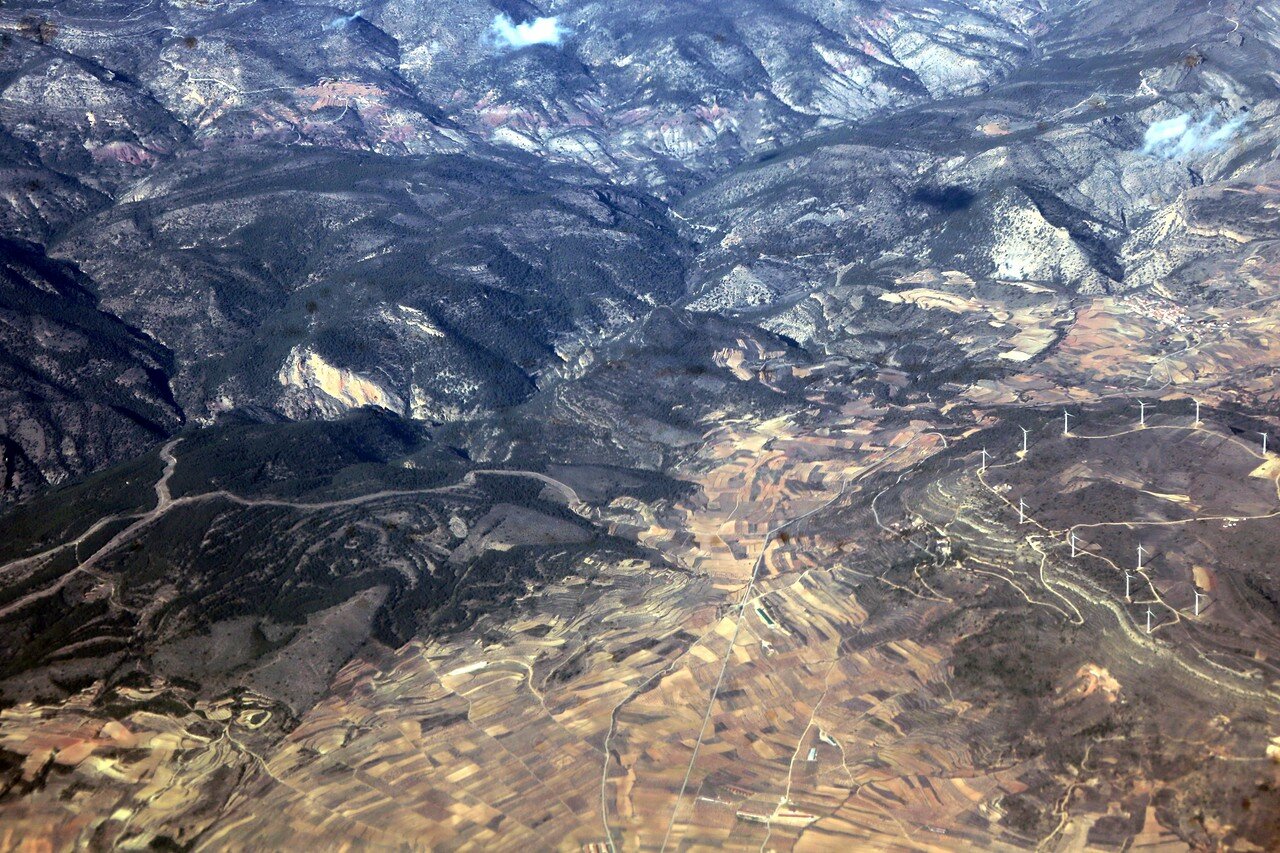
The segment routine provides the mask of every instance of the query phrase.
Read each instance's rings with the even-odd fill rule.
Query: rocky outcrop
[[[298,418],[339,416],[349,409],[372,405],[405,415],[405,403],[374,380],[331,364],[314,351],[303,347],[294,347],[276,377],[286,391],[279,406],[287,415]]]

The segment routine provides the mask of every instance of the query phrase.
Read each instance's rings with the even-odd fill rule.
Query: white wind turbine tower
[[[1205,595],[1197,589],[1194,592],[1195,599],[1194,604],[1194,615],[1198,617],[1200,615],[1201,609],[1200,600]]]
[[[1153,614],[1152,609],[1148,606],[1146,613],[1147,622],[1146,623],[1146,633],[1150,634],[1152,630],[1152,618]]]
[[[1140,427],[1145,427],[1145,410],[1148,404],[1144,401],[1139,400],[1138,404],[1140,408]]]
[[[1022,453],[1025,458],[1028,452],[1028,439],[1029,431],[1026,427],[1020,426],[1020,428],[1023,434]]]
[[[1064,409],[1063,416],[1064,427],[1063,434],[1065,437],[1070,435],[1069,427],[1070,419],[1072,416],[1070,412]]]
[[[1074,560],[1077,554],[1077,536],[1073,529],[1069,535],[1069,542],[1071,549],[1071,556]]]
[[[987,466],[987,460],[989,456],[988,450],[984,446],[981,450],[981,455],[982,459],[979,472],[980,474],[985,473]]]

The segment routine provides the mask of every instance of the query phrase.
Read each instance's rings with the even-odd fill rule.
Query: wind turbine
[[[1069,535],[1069,542],[1071,549],[1071,556],[1074,560],[1077,554],[1077,537],[1075,532],[1071,531]]]
[[[1201,609],[1200,604],[1200,599],[1204,596],[1198,589],[1194,591],[1195,600],[1194,603],[1194,615],[1198,617],[1200,614]]]
[[[1125,597],[1127,601],[1131,599],[1131,589],[1130,582],[1132,577],[1129,571],[1125,569]]]
[[[1200,414],[1201,404],[1199,400],[1195,400],[1195,418],[1194,425],[1199,425],[1201,421]]]
[[[1137,547],[1138,557],[1137,567],[1138,571],[1141,571],[1143,567],[1142,562],[1143,557],[1146,552],[1143,546],[1140,543]]]
[[[1070,435],[1069,428],[1069,423],[1072,416],[1070,412],[1064,409],[1063,415],[1064,421],[1064,428],[1063,435],[1066,436]]]
[[[1023,436],[1022,453],[1025,457],[1028,452],[1028,439],[1029,431],[1026,427],[1020,426]]]
[[[1267,442],[1268,436],[1266,432],[1259,432],[1262,438],[1262,453],[1264,457],[1267,452]]]
[[[990,455],[984,446],[981,451],[982,460],[979,473],[985,473],[987,465],[987,459]]]
[[[1023,499],[1019,498],[1018,508],[1019,514],[1019,523],[1021,524],[1025,522],[1025,503]]]
[[[1147,618],[1146,633],[1150,634],[1152,630],[1152,618],[1153,614],[1152,609],[1148,606],[1146,613]]]
[[[1138,404],[1140,408],[1140,427],[1145,427],[1145,410],[1148,404],[1140,400]]]

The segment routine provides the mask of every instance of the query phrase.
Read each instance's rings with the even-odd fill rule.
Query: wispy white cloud
[[[321,29],[328,31],[342,29],[354,22],[361,17],[359,12],[333,19],[324,23]]]
[[[1152,124],[1144,134],[1142,153],[1171,160],[1180,159],[1193,155],[1207,153],[1224,148],[1239,132],[1245,124],[1245,114],[1238,114],[1228,119],[1212,112],[1195,121],[1190,112]]]
[[[491,29],[500,46],[509,49],[517,49],[536,44],[559,45],[565,37],[571,34],[571,30],[560,25],[558,17],[539,17],[518,24],[507,14],[500,14],[494,17]]]

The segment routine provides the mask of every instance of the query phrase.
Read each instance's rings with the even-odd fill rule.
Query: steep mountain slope
[[[474,3],[387,2],[357,13],[392,34],[401,46],[403,71],[429,99],[444,106],[455,121],[487,139],[543,154],[551,159],[584,163],[604,173],[670,193],[748,155],[796,140],[813,128],[867,116],[919,100],[977,90],[1010,73],[1030,52],[1032,34],[1040,28],[1039,4],[1028,2],[779,3],[743,0],[727,3],[681,2],[658,5],[634,0],[559,3],[544,12],[525,2],[501,6],[501,13],[526,23],[548,13],[556,16],[557,42],[514,52],[494,30],[492,13]]]
[[[177,388],[188,410],[206,415],[242,404],[271,405],[293,416],[329,415],[370,402],[424,420],[470,417],[525,397],[537,375],[589,343],[638,319],[652,304],[668,302],[682,295],[685,248],[657,205],[645,196],[572,175],[539,174],[530,163],[447,155],[410,159],[321,151],[289,152],[268,146],[159,167],[125,201],[67,231],[55,245],[103,281],[103,298],[115,309],[167,341],[186,368]]]
[[[1044,16],[1034,3],[976,3],[683,5],[659,9],[641,2],[588,3],[542,10],[529,5],[379,3],[353,10],[267,2],[113,4],[48,2],[0,10],[0,128],[14,151],[4,190],[11,230],[87,270],[107,307],[176,353],[174,398],[200,422],[234,406],[262,404],[296,416],[330,416],[368,402],[429,421],[472,417],[521,400],[599,341],[685,293],[684,269],[700,236],[684,234],[653,194],[671,196],[745,159],[823,129],[933,98],[982,91],[1029,59]],[[551,27],[545,44],[513,41],[539,20]],[[134,448],[86,460],[90,467],[121,458]]]
[[[972,277],[1031,282],[1087,293],[1124,291],[1157,283],[1146,264],[1144,234],[1169,217],[1186,193],[1203,183],[1234,179],[1273,161],[1277,149],[1272,80],[1257,70],[1275,64],[1277,46],[1265,37],[1243,41],[1232,32],[1234,21],[1194,3],[1135,34],[1125,27],[1107,27],[1111,7],[1077,7],[1038,43],[1038,60],[986,94],[919,106],[836,131],[761,162],[743,166],[684,199],[677,208],[709,247],[700,255],[692,283],[697,309],[722,311],[777,304],[785,308],[809,290],[835,280],[884,285],[924,269],[961,271]],[[1188,43],[1191,32],[1220,34]],[[1138,10],[1131,19],[1148,21]]]
[[[0,371],[5,377],[0,394],[3,490],[5,499],[28,496],[46,482],[57,482],[92,471],[106,459],[132,456],[183,424],[183,413],[171,394],[169,383],[174,367],[172,354],[146,335],[102,309],[87,277],[71,265],[49,259],[36,244],[0,239]]]

